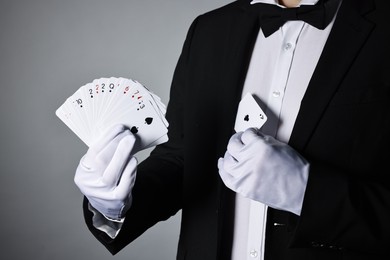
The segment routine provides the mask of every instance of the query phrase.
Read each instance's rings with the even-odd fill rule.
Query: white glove
[[[300,215],[301,210],[308,177],[309,165],[307,161],[288,145],[277,140],[270,136],[264,135],[260,133],[254,128],[250,128],[245,131],[234,134],[229,141],[227,149],[224,158],[219,158],[218,163],[219,173],[226,186],[236,192],[246,197],[260,202],[274,208],[291,212],[295,214]]]
[[[131,192],[135,181],[137,165],[137,160],[131,154],[136,138],[124,125],[118,125],[109,130],[104,137],[91,146],[81,160],[77,168],[74,180],[79,189],[88,199],[90,204],[107,218],[113,220],[118,220],[124,217],[131,204],[132,200]]]

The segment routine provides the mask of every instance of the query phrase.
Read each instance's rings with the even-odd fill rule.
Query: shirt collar
[[[285,7],[283,6],[278,4],[279,1],[277,0],[252,0],[250,4],[262,3],[271,4],[278,5],[276,6]],[[301,0],[300,4],[298,5],[312,5],[316,4],[319,0]]]

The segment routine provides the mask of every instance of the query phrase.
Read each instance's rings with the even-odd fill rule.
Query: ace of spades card
[[[239,104],[234,128],[236,132],[244,131],[249,128],[254,127],[260,129],[266,121],[267,117],[254,98],[251,93],[247,93],[242,99]]]
[[[123,78],[110,77],[97,79],[80,87],[73,95],[66,99],[64,103],[56,110],[56,115],[88,146],[99,140],[106,131],[116,124],[122,124],[128,127],[137,139],[134,149],[134,153],[139,151],[168,141],[167,132],[168,123],[165,117],[166,108],[159,97],[150,91],[144,86],[135,80]]]

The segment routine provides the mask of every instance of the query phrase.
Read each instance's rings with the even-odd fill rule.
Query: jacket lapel
[[[234,131],[233,127],[238,104],[241,98],[242,90],[253,48],[259,29],[258,18],[255,14],[247,12],[243,9],[237,16],[234,17],[229,28],[228,44],[224,44],[225,48],[224,60],[221,70],[222,75],[218,93],[216,106],[219,124],[216,124],[218,136],[218,156],[223,156],[226,150],[227,144]],[[219,180],[218,191],[219,210],[222,214],[219,214],[219,231],[217,250],[217,259],[230,259],[230,251],[225,248],[231,248],[233,235],[234,211],[235,193],[226,187],[221,180]]]
[[[227,143],[233,132],[233,127],[238,104],[241,98],[242,90],[253,48],[259,30],[258,17],[252,13],[249,13],[244,11],[240,13],[232,19],[229,29],[228,43],[224,45],[225,49],[224,61],[221,70],[222,74],[219,91],[217,99],[217,111],[219,123],[217,127],[221,128],[216,132],[224,134],[219,136],[220,143],[219,147],[223,153],[225,152]]]
[[[344,0],[339,10],[338,15],[328,39],[304,97],[302,101],[301,106],[289,143],[296,149],[300,151],[304,149],[323,114],[331,99],[342,81],[344,77],[373,28],[373,24],[363,19],[362,15],[368,12],[374,8],[372,0]]]

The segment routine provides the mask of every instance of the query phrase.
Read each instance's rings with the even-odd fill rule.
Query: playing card
[[[254,98],[249,92],[244,97],[239,104],[234,128],[236,132],[244,131],[249,128],[254,127],[260,129],[267,119],[267,117],[258,104]]]
[[[138,105],[133,106],[129,109],[125,110],[120,116],[116,116],[105,122],[103,126],[104,128],[99,130],[100,133],[104,133],[106,130],[106,125],[114,125],[120,123],[126,125],[135,136],[138,137],[137,141],[133,150],[138,151],[144,149],[150,145],[148,144],[154,143],[163,136],[167,135],[167,127],[156,112],[151,102],[147,100]]]
[[[84,134],[83,136],[83,132],[77,123],[75,123],[75,121],[79,121],[77,118],[77,116],[74,112],[69,110],[65,104],[64,105],[60,107],[56,110],[56,114],[69,128],[70,129],[82,140],[87,139],[87,138]],[[75,118],[76,116],[76,119],[73,118]]]
[[[89,146],[100,138],[103,133],[116,124],[124,124],[136,135],[137,139],[134,150],[139,151],[162,143],[168,141],[167,132],[168,123],[165,117],[166,109],[160,98],[137,81],[131,79],[111,77],[96,79],[82,86],[59,107],[56,111],[56,115],[85,143]]]

